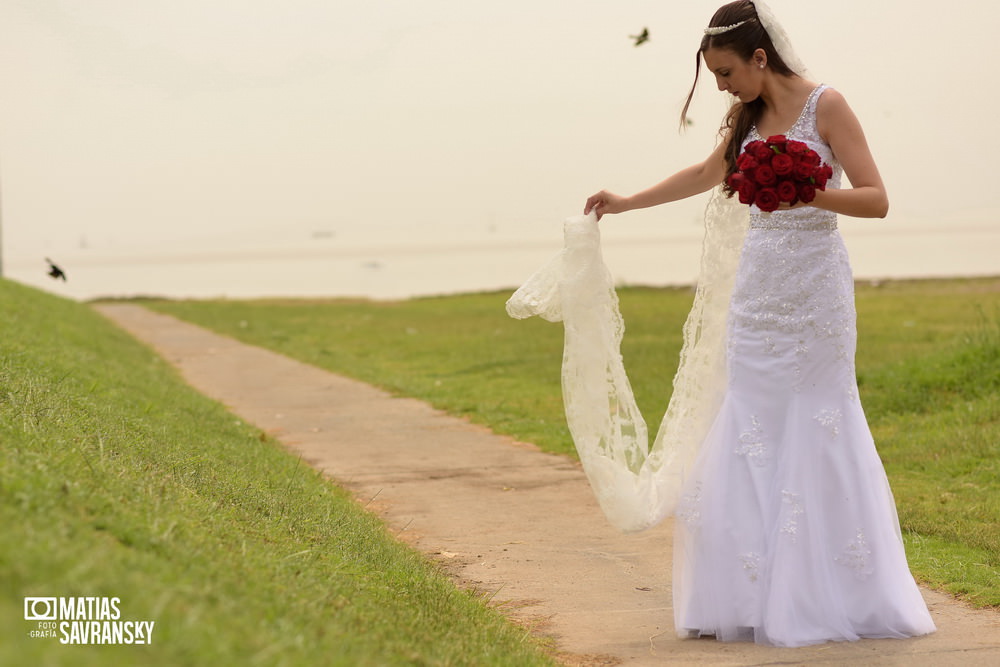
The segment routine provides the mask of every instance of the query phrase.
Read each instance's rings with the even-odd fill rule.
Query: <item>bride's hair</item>
[[[711,34],[705,34],[696,55],[696,66],[695,79],[681,114],[682,127],[686,122],[688,110],[696,88],[699,76],[702,54],[711,48],[730,50],[745,61],[750,60],[757,49],[763,49],[767,55],[767,64],[775,73],[785,76],[791,76],[795,74],[781,58],[774,46],[771,39],[758,18],[755,6],[751,0],[738,0],[720,7],[713,16],[709,24],[709,28],[723,28],[734,26],[730,29]],[[736,161],[739,155],[742,140],[761,116],[764,110],[763,100],[759,97],[751,102],[734,104],[724,118],[720,130],[724,141],[728,142],[725,154],[727,165],[727,177],[736,171]],[[728,194],[733,193],[724,181],[723,186]]]

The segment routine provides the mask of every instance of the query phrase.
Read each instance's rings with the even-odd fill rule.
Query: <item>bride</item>
[[[733,95],[733,106],[723,122],[720,145],[703,161],[627,198],[603,190],[587,199],[584,218],[569,221],[559,289],[540,290],[537,275],[515,294],[507,308],[516,316],[539,314],[565,322],[564,394],[568,422],[588,477],[609,520],[628,531],[646,528],[671,513],[675,514],[674,611],[678,634],[796,647],[831,640],[918,636],[936,629],[906,563],[894,502],[859,399],[854,363],[856,332],[852,276],[836,216],[883,218],[889,209],[886,191],[857,118],[838,91],[812,82],[765,3],[740,0],[724,5],[713,16],[701,42],[695,85],[702,60],[721,90]],[[658,436],[650,449],[618,353],[621,331],[616,298],[593,242],[599,217],[683,199],[719,186],[707,212],[703,265],[672,398]],[[735,202],[726,184],[746,143],[774,135],[805,142],[834,170],[827,187],[808,205],[783,206],[770,214]],[[848,176],[851,187],[841,188],[841,174]]]

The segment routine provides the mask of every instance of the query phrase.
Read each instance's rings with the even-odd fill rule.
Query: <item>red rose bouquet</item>
[[[777,210],[781,203],[794,204],[798,202],[809,203],[814,200],[816,190],[825,190],[828,179],[832,177],[833,171],[830,165],[823,163],[819,155],[802,142],[787,139],[784,135],[774,135],[763,141],[750,141],[737,160],[737,170],[726,179],[727,186],[739,196],[739,201],[744,204],[756,204],[761,211],[770,212]]]

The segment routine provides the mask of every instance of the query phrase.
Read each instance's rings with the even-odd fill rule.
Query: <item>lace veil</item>
[[[565,335],[562,375],[563,398],[567,422],[585,471],[599,503],[609,521],[623,531],[640,531],[655,525],[676,509],[685,479],[720,406],[726,386],[725,338],[728,309],[740,254],[749,219],[749,208],[725,196],[718,187],[707,204],[701,264],[693,305],[683,329],[684,341],[670,401],[652,446],[649,442],[647,425],[637,407],[620,351],[624,328],[612,277],[601,256],[599,229],[595,213],[566,219],[564,226],[564,249],[536,272],[507,300],[507,312],[516,319],[537,315],[554,322],[563,321]],[[797,73],[805,73],[785,33],[763,1],[754,2],[760,20],[783,60]]]

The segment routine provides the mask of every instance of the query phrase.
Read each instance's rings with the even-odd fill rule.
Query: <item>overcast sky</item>
[[[691,130],[679,135],[676,118],[692,79],[695,50],[717,2],[504,0],[399,0],[1,0],[0,5],[0,180],[4,258],[9,265],[59,250],[156,252],[180,244],[217,248],[268,243],[330,231],[345,243],[423,242],[495,232],[530,235],[580,209],[587,194],[605,186],[628,194],[706,156],[725,103],[710,78],[702,81]],[[998,5],[962,0],[932,7],[902,0],[771,1],[815,78],[842,90],[862,121],[891,194],[890,225],[993,226],[1000,208],[992,191],[1000,134],[993,126],[998,103],[996,76]],[[694,229],[703,203],[695,202],[624,218],[612,234],[648,234],[659,229]],[[636,49],[628,38],[646,25],[653,39]]]

